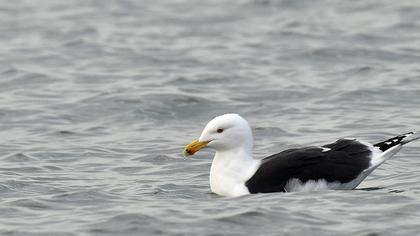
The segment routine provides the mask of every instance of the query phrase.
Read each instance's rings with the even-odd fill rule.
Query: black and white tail
[[[389,139],[382,142],[377,143],[373,145],[371,160],[371,167],[369,168],[371,171],[390,158],[394,155],[399,151],[400,151],[403,145],[410,142],[415,140],[420,139],[420,132],[409,132]]]
[[[420,139],[420,132],[409,132],[389,139],[379,143],[373,144],[362,142],[361,143],[369,147],[371,151],[370,160],[370,166],[366,169],[355,179],[348,184],[347,188],[343,189],[353,189],[374,170],[383,163],[390,158],[400,151],[403,145],[410,142],[415,140]]]
[[[398,145],[401,146],[405,144],[415,140],[420,139],[420,132],[410,132],[408,133],[403,134],[378,143],[374,144],[374,146],[379,148],[380,150],[384,152],[393,147]]]

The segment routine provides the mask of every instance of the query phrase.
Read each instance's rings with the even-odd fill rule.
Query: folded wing
[[[279,192],[283,192],[287,191],[289,181],[294,181],[299,180],[298,182],[304,184],[308,182],[324,181],[326,183],[345,184],[355,180],[360,176],[360,174],[369,168],[372,154],[372,147],[352,139],[341,139],[333,143],[319,147],[310,147],[286,150],[263,159],[261,166],[257,171],[246,183],[250,193]]]

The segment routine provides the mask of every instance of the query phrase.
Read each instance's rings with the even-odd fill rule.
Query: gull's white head
[[[207,147],[212,148],[219,152],[233,150],[237,148],[241,148],[251,152],[253,146],[253,142],[252,131],[247,121],[238,114],[226,114],[216,117],[209,122],[203,130],[199,140],[194,141],[187,145],[184,150],[184,155],[187,156],[192,155],[196,152],[203,148]]]

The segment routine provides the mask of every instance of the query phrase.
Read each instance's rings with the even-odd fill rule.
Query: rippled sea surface
[[[209,192],[208,175],[213,153],[208,149],[187,160],[181,157],[183,146],[199,136],[204,125],[214,116],[230,112],[240,113],[252,124],[255,140],[255,156],[262,157],[292,147],[324,144],[342,137],[354,137],[373,142],[401,133],[420,129],[420,3],[416,1],[243,0],[230,1],[226,0],[202,1],[187,0],[63,1],[20,0],[0,1],[0,235],[416,235],[420,234],[420,141],[407,145],[397,156],[380,167],[354,191],[262,194],[231,198],[217,196]]]

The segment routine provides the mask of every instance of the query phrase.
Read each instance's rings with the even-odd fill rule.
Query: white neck
[[[240,196],[250,193],[244,183],[251,178],[258,168],[260,164],[260,160],[257,160],[252,157],[251,151],[244,148],[235,148],[237,149],[216,152],[215,156],[213,160],[210,172],[210,184],[212,192],[220,195],[229,196]]]

